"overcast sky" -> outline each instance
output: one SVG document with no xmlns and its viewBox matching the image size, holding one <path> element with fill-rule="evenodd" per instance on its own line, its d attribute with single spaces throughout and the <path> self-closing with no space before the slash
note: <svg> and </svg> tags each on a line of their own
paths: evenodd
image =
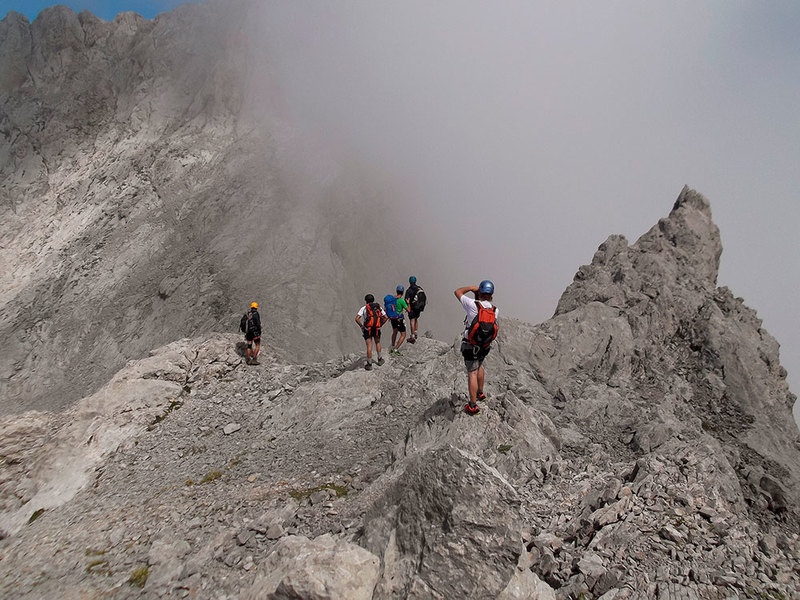
<svg viewBox="0 0 800 600">
<path fill-rule="evenodd" d="M 262 2 L 265 15 L 264 36 L 287 107 L 310 134 L 324 141 L 342 161 L 359 160 L 394 183 L 399 228 L 434 238 L 439 249 L 426 265 L 409 266 L 428 287 L 448 292 L 457 286 L 487 278 L 495 280 L 498 304 L 509 314 L 537 323 L 550 317 L 562 291 L 610 233 L 623 233 L 632 242 L 668 213 L 684 183 L 709 197 L 724 246 L 719 280 L 756 311 L 782 346 L 782 358 L 795 391 L 800 380 L 800 244 L 797 231 L 800 217 L 800 2 L 669 1 L 665 2 L 402 1 Z M 148 18 L 177 4 L 169 1 L 119 2 L 65 2 L 76 10 L 86 8 L 109 20 L 119 10 L 136 10 Z M 0 0 L 0 7 L 36 16 L 37 2 Z"/>
</svg>

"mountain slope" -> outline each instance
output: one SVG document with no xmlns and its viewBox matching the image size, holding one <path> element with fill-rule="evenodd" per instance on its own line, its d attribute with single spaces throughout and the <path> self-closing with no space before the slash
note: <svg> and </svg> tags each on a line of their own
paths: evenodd
<svg viewBox="0 0 800 600">
<path fill-rule="evenodd" d="M 149 21 L 129 12 L 119 15 L 111 24 L 61 6 L 47 9 L 32 23 L 12 12 L 0 24 L 0 261 L 0 336 L 8 341 L 0 358 L 0 392 L 4 414 L 32 408 L 63 408 L 108 380 L 126 361 L 174 339 L 213 330 L 234 331 L 240 314 L 254 298 L 264 304 L 265 336 L 301 357 L 319 357 L 357 348 L 358 336 L 343 336 L 344 325 L 361 299 L 368 275 L 386 268 L 393 244 L 377 217 L 382 209 L 354 172 L 345 179 L 336 166 L 306 157 L 307 168 L 297 161 L 305 147 L 288 123 L 280 118 L 274 85 L 249 44 L 247 3 L 216 2 L 182 7 Z"/>
<path fill-rule="evenodd" d="M 496 347 L 487 358 L 487 404 L 476 418 L 461 413 L 466 381 L 457 347 L 426 338 L 370 373 L 356 354 L 323 363 L 297 364 L 276 348 L 266 346 L 259 368 L 242 365 L 235 336 L 214 335 L 176 342 L 121 370 L 106 387 L 62 414 L 32 413 L 0 422 L 4 513 L 0 590 L 16 597 L 42 597 L 67 588 L 85 596 L 160 597 L 174 592 L 195 597 L 432 598 L 664 598 L 790 597 L 800 586 L 798 522 L 798 434 L 776 346 L 750 310 L 714 282 L 721 245 L 706 199 L 685 188 L 668 217 L 632 245 L 616 235 L 606 241 L 565 292 L 553 319 L 536 326 L 504 318 Z M 46 445 L 40 442 L 43 430 L 54 431 Z"/>
</svg>

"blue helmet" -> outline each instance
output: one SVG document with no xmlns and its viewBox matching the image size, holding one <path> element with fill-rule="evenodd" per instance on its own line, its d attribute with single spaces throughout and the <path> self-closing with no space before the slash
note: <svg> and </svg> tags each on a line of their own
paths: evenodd
<svg viewBox="0 0 800 600">
<path fill-rule="evenodd" d="M 410 276 L 409 279 L 409 283 L 411 284 L 415 284 L 417 280 L 415 276 Z"/>
<path fill-rule="evenodd" d="M 404 286 L 401 284 L 396 287 L 396 292 L 399 293 L 403 293 L 404 291 Z"/>
<path fill-rule="evenodd" d="M 480 283 L 478 291 L 479 293 L 484 294 L 492 295 L 494 291 L 494 284 L 489 280 L 485 280 Z"/>
</svg>

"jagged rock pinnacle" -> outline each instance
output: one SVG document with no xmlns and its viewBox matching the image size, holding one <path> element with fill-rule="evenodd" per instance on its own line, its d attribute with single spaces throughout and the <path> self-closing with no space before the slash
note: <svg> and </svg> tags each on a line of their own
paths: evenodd
<svg viewBox="0 0 800 600">
<path fill-rule="evenodd" d="M 639 248 L 649 251 L 656 249 L 660 251 L 671 250 L 665 243 L 671 245 L 674 258 L 678 265 L 677 276 L 682 279 L 689 278 L 700 284 L 716 285 L 722 248 L 719 231 L 712 219 L 710 204 L 706 198 L 686 185 L 677 199 L 669 216 L 665 219 L 661 219 L 656 227 L 642 237 L 637 243 Z"/>
<path fill-rule="evenodd" d="M 658 296 L 693 295 L 698 289 L 711 293 L 715 289 L 722 247 L 718 228 L 712 220 L 709 202 L 698 193 L 685 186 L 668 217 L 661 220 L 630 247 L 625 236 L 612 235 L 599 247 L 590 264 L 581 267 L 559 301 L 555 314 L 562 314 L 594 300 L 619 308 L 630 307 L 646 299 Z"/>
</svg>

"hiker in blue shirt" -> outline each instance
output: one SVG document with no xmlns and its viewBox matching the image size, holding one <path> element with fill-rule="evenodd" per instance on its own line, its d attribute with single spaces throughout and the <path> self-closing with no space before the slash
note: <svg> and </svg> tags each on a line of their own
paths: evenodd
<svg viewBox="0 0 800 600">
<path fill-rule="evenodd" d="M 402 355 L 399 349 L 406 337 L 406 330 L 403 311 L 409 312 L 409 307 L 403 297 L 404 288 L 403 285 L 398 285 L 396 289 L 396 295 L 387 294 L 384 298 L 384 305 L 386 313 L 390 320 L 392 328 L 392 345 L 390 353 L 400 356 Z M 396 342 L 398 332 L 400 336 L 399 342 Z"/>
</svg>

